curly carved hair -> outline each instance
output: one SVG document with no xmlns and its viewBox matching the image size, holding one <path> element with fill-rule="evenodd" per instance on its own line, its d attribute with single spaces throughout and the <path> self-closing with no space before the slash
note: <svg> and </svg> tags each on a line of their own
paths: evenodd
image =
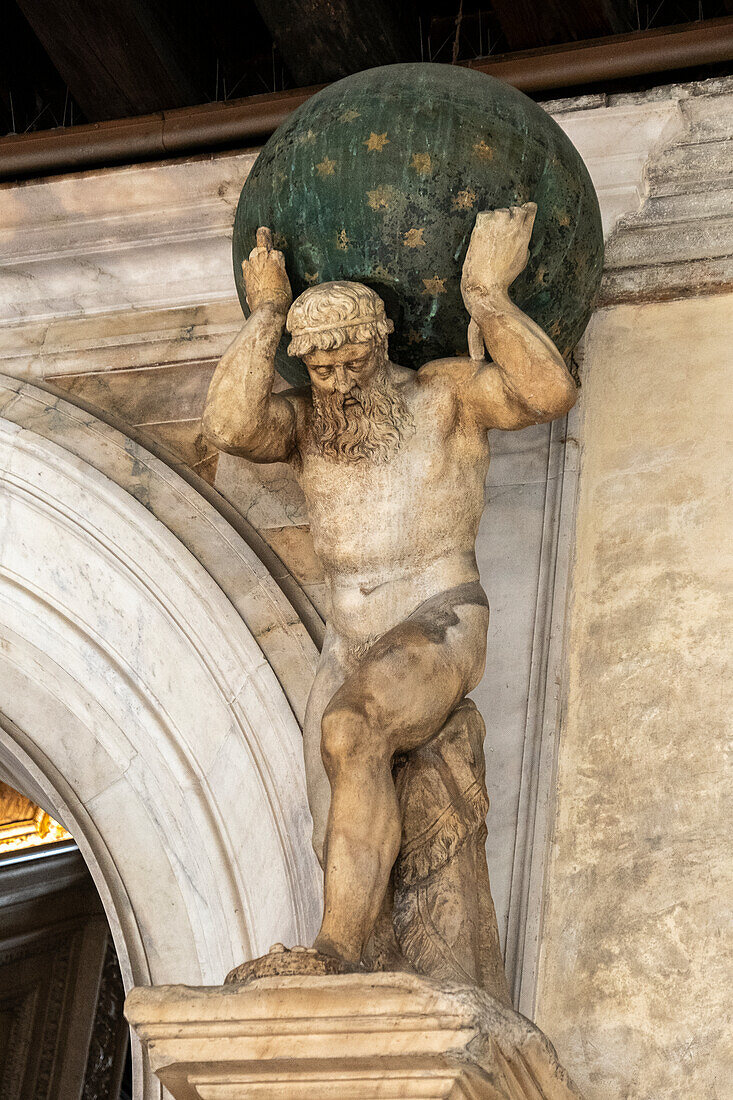
<svg viewBox="0 0 733 1100">
<path fill-rule="evenodd" d="M 338 349 L 348 343 L 362 343 L 374 339 L 385 339 L 394 330 L 394 325 L 386 316 L 383 301 L 375 291 L 359 283 L 344 281 L 332 281 L 310 287 L 293 302 L 287 317 L 286 327 L 292 337 L 288 350 L 289 356 L 302 357 L 313 351 Z"/>
</svg>

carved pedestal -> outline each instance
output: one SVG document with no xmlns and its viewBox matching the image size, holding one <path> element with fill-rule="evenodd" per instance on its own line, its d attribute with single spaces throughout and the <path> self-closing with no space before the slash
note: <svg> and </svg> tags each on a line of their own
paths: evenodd
<svg viewBox="0 0 733 1100">
<path fill-rule="evenodd" d="M 264 978 L 247 985 L 196 988 L 176 986 L 133 989 L 127 1000 L 126 1015 L 147 1049 L 152 1068 L 176 1100 L 439 1100 L 577 1100 L 580 1096 L 559 1064 L 550 1042 L 528 1021 L 483 992 L 399 973 L 359 974 L 333 976 Z"/>
</svg>

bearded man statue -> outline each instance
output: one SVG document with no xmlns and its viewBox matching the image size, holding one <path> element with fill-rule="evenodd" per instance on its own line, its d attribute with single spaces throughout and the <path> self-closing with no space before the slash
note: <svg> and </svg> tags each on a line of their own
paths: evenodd
<svg viewBox="0 0 733 1100">
<path fill-rule="evenodd" d="M 348 391 L 341 388 L 312 390 L 313 417 L 312 432 L 324 455 L 347 460 L 369 459 L 373 462 L 385 462 L 397 449 L 404 431 L 413 427 L 412 417 L 397 388 L 392 383 L 388 368 L 387 336 L 393 331 L 393 324 L 386 316 L 382 299 L 367 286 L 350 282 L 332 282 L 309 288 L 293 304 L 288 314 L 286 326 L 292 337 L 287 351 L 292 357 L 309 358 L 315 371 L 319 371 L 317 353 L 340 350 L 347 345 L 373 345 L 376 370 L 365 389 L 356 380 Z M 325 368 L 329 372 L 332 364 L 327 360 Z"/>
<path fill-rule="evenodd" d="M 564 415 L 575 402 L 576 386 L 552 340 L 509 299 L 508 288 L 525 266 L 536 206 L 479 213 L 463 269 L 462 293 L 469 316 L 469 355 L 429 362 L 416 372 L 390 362 L 387 339 L 393 327 L 376 292 L 355 282 L 334 282 L 310 287 L 293 304 L 283 256 L 273 248 L 269 229 L 258 230 L 257 246 L 243 266 L 250 316 L 212 378 L 203 429 L 216 447 L 256 462 L 289 462 L 304 491 L 315 550 L 326 576 L 329 601 L 323 649 L 304 720 L 304 752 L 316 852 L 324 870 L 324 915 L 313 953 L 325 967 L 410 967 L 434 977 L 475 982 L 508 1003 L 483 848 L 487 804 L 483 768 L 483 722 L 466 698 L 483 676 L 489 610 L 476 565 L 475 542 L 483 508 L 491 429 L 515 430 Z M 273 394 L 275 356 L 286 322 L 291 338 L 289 352 L 305 361 L 312 386 Z"/>
</svg>

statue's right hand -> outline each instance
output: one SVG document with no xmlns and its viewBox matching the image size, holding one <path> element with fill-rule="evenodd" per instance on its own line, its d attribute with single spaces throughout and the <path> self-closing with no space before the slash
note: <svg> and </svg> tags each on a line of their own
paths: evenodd
<svg viewBox="0 0 733 1100">
<path fill-rule="evenodd" d="M 274 249 L 270 228 L 260 227 L 257 231 L 257 245 L 251 252 L 248 260 L 243 261 L 242 268 L 248 306 L 252 312 L 264 305 L 270 305 L 279 313 L 286 315 L 292 301 L 292 293 L 282 252 Z"/>
</svg>

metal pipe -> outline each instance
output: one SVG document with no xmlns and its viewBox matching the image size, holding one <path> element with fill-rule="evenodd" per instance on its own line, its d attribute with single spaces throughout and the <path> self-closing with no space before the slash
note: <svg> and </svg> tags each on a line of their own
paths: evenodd
<svg viewBox="0 0 733 1100">
<path fill-rule="evenodd" d="M 130 163 L 150 159 L 159 159 L 229 146 L 244 146 L 264 141 L 292 111 L 318 90 L 319 86 L 165 111 L 147 115 L 18 135 L 9 134 L 0 139 L 0 180 L 60 173 L 125 162 Z"/>
<path fill-rule="evenodd" d="M 172 110 L 150 115 L 19 135 L 10 134 L 0 139 L 0 180 L 47 175 L 121 163 L 183 155 L 226 147 L 242 147 L 263 142 L 294 109 L 322 87 L 318 86 Z M 466 64 L 528 92 L 542 91 L 733 60 L 733 16 L 693 24 L 622 35 L 473 61 Z"/>
<path fill-rule="evenodd" d="M 466 63 L 469 67 L 485 72 L 526 92 L 537 92 L 729 61 L 733 59 L 733 17 L 723 17 L 694 24 L 669 27 L 566 44 L 491 58 L 481 58 Z"/>
</svg>

